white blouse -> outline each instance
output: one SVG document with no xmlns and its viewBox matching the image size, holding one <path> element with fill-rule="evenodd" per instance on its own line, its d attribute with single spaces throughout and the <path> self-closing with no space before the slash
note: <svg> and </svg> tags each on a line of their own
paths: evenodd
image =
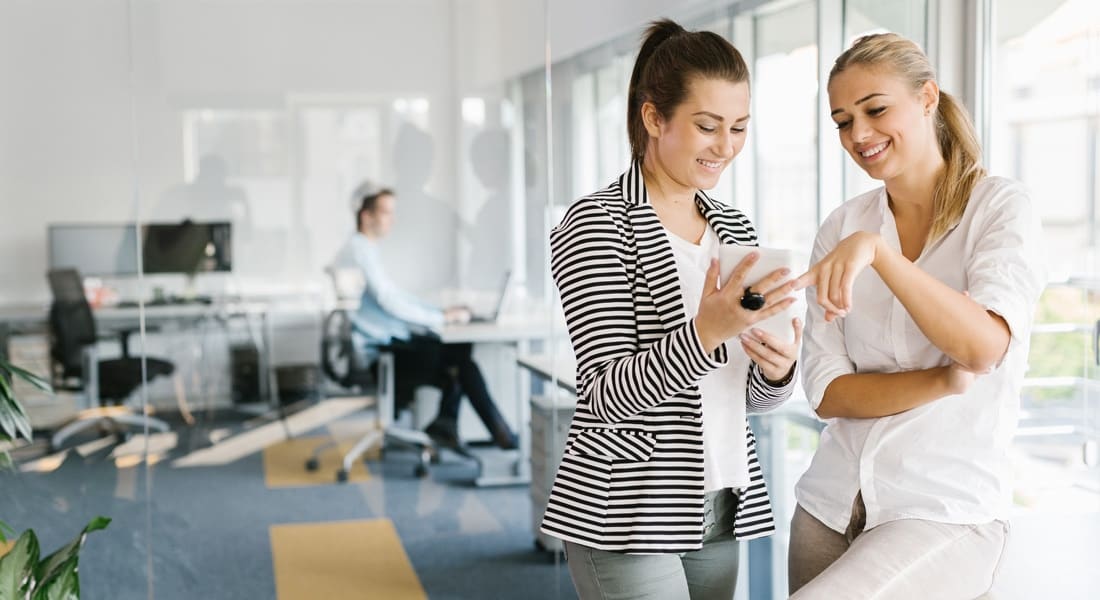
<svg viewBox="0 0 1100 600">
<path fill-rule="evenodd" d="M 727 345 L 728 359 L 726 365 L 708 373 L 699 383 L 702 400 L 704 451 L 704 490 L 708 492 L 728 488 L 740 488 L 749 485 L 746 433 L 746 388 L 750 360 L 738 344 Z M 708 225 L 698 245 L 686 241 L 666 229 L 666 234 L 672 246 L 687 320 L 694 318 L 697 313 L 710 260 L 718 257 L 719 240 L 712 228 Z"/>
<path fill-rule="evenodd" d="M 829 418 L 811 465 L 796 486 L 796 500 L 805 510 L 836 531 L 843 532 L 849 522 L 854 498 L 859 490 L 866 505 L 867 529 L 897 519 L 916 518 L 954 524 L 978 524 L 1004 518 L 1011 501 L 1011 473 L 1008 450 L 1017 423 L 1020 389 L 1026 365 L 1033 314 L 1045 281 L 1039 220 L 1023 185 L 1001 177 L 987 177 L 976 185 L 960 223 L 939 240 L 925 247 L 915 265 L 956 290 L 968 292 L 973 300 L 1006 319 L 1012 337 L 1004 360 L 990 373 L 978 376 L 966 393 L 942 398 L 896 415 L 872 419 Z M 951 360 L 925 337 L 905 309 L 870 267 L 861 273 L 854 284 L 854 304 L 847 317 L 826 323 L 822 308 L 814 301 L 808 306 L 803 353 L 803 382 L 812 407 L 817 409 L 829 384 L 838 376 L 854 373 L 892 373 L 947 365 Z M 900 251 L 897 230 L 884 187 L 849 200 L 830 215 L 817 234 L 812 259 L 814 264 L 845 238 L 856 231 L 878 232 L 887 244 Z"/>
</svg>

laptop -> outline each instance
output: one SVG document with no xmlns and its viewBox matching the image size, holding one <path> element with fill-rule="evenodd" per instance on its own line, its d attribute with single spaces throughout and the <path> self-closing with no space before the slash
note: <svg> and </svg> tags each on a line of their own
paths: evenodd
<svg viewBox="0 0 1100 600">
<path fill-rule="evenodd" d="M 511 276 L 511 271 L 505 271 L 496 302 L 493 311 L 489 314 L 483 314 L 471 313 L 470 323 L 495 323 L 500 315 L 506 300 L 510 286 Z"/>
</svg>

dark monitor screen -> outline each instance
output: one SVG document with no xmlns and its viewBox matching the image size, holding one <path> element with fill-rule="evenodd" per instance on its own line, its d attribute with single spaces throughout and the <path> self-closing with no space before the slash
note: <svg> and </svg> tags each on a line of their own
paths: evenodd
<svg viewBox="0 0 1100 600">
<path fill-rule="evenodd" d="M 51 269 L 73 268 L 87 276 L 124 276 L 137 274 L 137 244 L 136 227 L 132 224 L 50 224 L 48 228 L 49 264 Z"/>
<path fill-rule="evenodd" d="M 231 249 L 231 224 L 227 222 L 195 222 L 187 220 L 180 223 L 154 223 L 143 226 L 142 231 L 143 238 L 142 249 L 144 273 L 177 273 L 188 274 L 202 272 L 227 272 L 232 270 Z"/>
</svg>

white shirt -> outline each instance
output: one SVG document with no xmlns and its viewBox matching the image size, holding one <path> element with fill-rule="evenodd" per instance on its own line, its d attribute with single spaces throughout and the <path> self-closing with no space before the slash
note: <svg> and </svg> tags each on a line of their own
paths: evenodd
<svg viewBox="0 0 1100 600">
<path fill-rule="evenodd" d="M 960 223 L 939 240 L 927 246 L 914 264 L 954 289 L 969 292 L 972 299 L 1005 319 L 1012 334 L 1005 358 L 991 373 L 978 376 L 966 393 L 943 398 L 896 415 L 870 419 L 829 418 L 811 465 L 796 486 L 796 500 L 805 510 L 839 533 L 846 530 L 856 492 L 860 490 L 867 510 L 866 529 L 897 519 L 916 518 L 955 524 L 978 524 L 1005 518 L 1011 499 L 1011 476 L 1008 449 L 1017 423 L 1020 389 L 1025 369 L 1034 310 L 1044 283 L 1040 225 L 1025 189 L 1018 182 L 989 176 L 976 185 Z M 815 302 L 809 303 L 803 350 L 803 383 L 812 406 L 816 411 L 831 380 L 849 373 L 890 373 L 949 365 L 950 359 L 924 336 L 905 309 L 870 267 L 854 281 L 854 306 L 846 318 L 825 322 L 822 308 Z M 897 230 L 884 187 L 849 200 L 830 215 L 818 233 L 811 262 L 816 263 L 841 240 L 857 231 L 878 232 L 887 244 L 901 252 Z"/>
<path fill-rule="evenodd" d="M 377 242 L 356 231 L 348 240 L 335 257 L 330 268 L 336 270 L 351 268 L 358 269 L 362 277 L 363 287 L 359 309 L 352 317 L 357 333 L 361 335 L 360 344 L 364 346 L 365 357 L 369 361 L 377 355 L 376 346 L 390 343 L 392 339 L 407 340 L 414 329 L 438 331 L 444 324 L 444 314 L 442 310 L 423 301 L 398 286 L 390 279 L 383 266 Z"/>
<path fill-rule="evenodd" d="M 698 384 L 702 400 L 704 451 L 704 489 L 708 492 L 728 488 L 740 488 L 749 485 L 749 478 L 746 433 L 746 388 L 750 360 L 738 344 L 732 348 L 727 344 L 728 361 L 725 365 L 708 373 Z M 673 250 L 687 320 L 694 318 L 697 313 L 710 260 L 718 257 L 719 240 L 712 228 L 708 225 L 699 244 L 695 245 L 665 229 Z"/>
</svg>

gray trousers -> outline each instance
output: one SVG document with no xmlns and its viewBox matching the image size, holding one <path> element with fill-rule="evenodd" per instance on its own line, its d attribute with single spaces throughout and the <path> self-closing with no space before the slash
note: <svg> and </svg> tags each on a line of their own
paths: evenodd
<svg viewBox="0 0 1100 600">
<path fill-rule="evenodd" d="M 736 586 L 740 543 L 732 536 L 737 502 L 737 494 L 728 489 L 707 494 L 704 503 L 704 528 L 703 547 L 699 550 L 682 553 L 660 554 L 630 554 L 600 550 L 565 541 L 565 549 L 570 572 L 580 600 L 731 600 Z"/>
<path fill-rule="evenodd" d="M 842 534 L 831 529 L 798 506 L 792 519 L 788 570 L 789 588 L 792 600 L 822 599 L 827 600 L 907 599 L 970 600 L 980 597 L 990 589 L 1008 540 L 1008 523 L 999 521 L 976 525 L 957 525 L 917 519 L 896 520 L 865 530 L 865 508 L 861 495 L 857 495 L 847 531 Z"/>
</svg>

